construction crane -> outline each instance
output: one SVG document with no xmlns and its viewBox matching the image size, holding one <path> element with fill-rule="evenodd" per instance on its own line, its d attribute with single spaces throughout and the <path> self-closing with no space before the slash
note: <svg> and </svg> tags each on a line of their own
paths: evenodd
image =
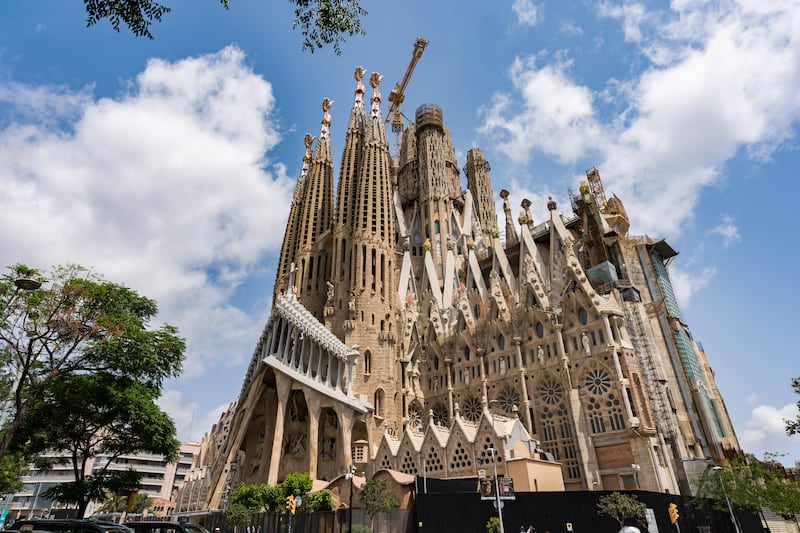
<svg viewBox="0 0 800 533">
<path fill-rule="evenodd" d="M 418 37 L 415 42 L 412 56 L 406 71 L 401 81 L 395 84 L 388 97 L 391 105 L 386 118 L 385 125 L 392 119 L 392 130 L 395 135 L 395 155 L 399 156 L 400 138 L 403 128 L 402 114 L 400 107 L 405 97 L 405 90 L 416 65 L 423 53 L 428 41 L 422 37 Z"/>
</svg>

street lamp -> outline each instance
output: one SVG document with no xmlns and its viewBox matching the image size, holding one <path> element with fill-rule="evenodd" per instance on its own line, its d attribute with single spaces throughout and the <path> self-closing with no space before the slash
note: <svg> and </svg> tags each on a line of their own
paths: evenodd
<svg viewBox="0 0 800 533">
<path fill-rule="evenodd" d="M 641 469 L 640 465 L 636 464 L 631 464 L 631 466 L 633 477 L 635 488 L 637 491 L 640 489 L 638 477 L 638 473 Z"/>
<path fill-rule="evenodd" d="M 504 533 L 503 519 L 502 512 L 502 503 L 500 499 L 499 481 L 497 472 L 496 461 L 495 455 L 496 451 L 494 447 L 491 447 L 487 449 L 491 452 L 492 458 L 492 462 L 494 467 L 495 489 L 495 501 L 498 513 L 500 528 L 500 533 Z"/>
<path fill-rule="evenodd" d="M 710 469 L 717 472 L 721 487 L 726 500 L 727 506 L 729 510 L 730 516 L 734 526 L 736 533 L 741 533 L 731 502 L 727 494 L 721 472 L 723 468 L 719 466 L 714 466 Z"/>
<path fill-rule="evenodd" d="M 348 533 L 352 533 L 352 510 L 353 496 L 354 482 L 353 480 L 356 470 L 355 464 L 351 463 L 349 467 L 349 473 L 346 474 L 346 479 L 349 479 L 350 483 L 349 504 L 348 507 Z"/>
</svg>

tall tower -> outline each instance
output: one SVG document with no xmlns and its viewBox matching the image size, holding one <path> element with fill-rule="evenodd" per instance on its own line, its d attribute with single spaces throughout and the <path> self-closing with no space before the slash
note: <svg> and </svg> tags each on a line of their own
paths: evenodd
<svg viewBox="0 0 800 533">
<path fill-rule="evenodd" d="M 394 416 L 394 405 L 384 400 L 391 397 L 395 382 L 394 334 L 393 330 L 396 295 L 395 276 L 395 218 L 391 169 L 391 158 L 380 110 L 381 98 L 379 87 L 381 76 L 374 72 L 369 81 L 375 93 L 371 99 L 371 111 L 365 122 L 357 179 L 351 186 L 355 199 L 351 221 L 352 252 L 349 256 L 350 293 L 347 305 L 348 316 L 344 323 L 344 343 L 350 346 L 358 345 L 362 359 L 354 376 L 353 384 L 356 392 L 367 395 L 372 402 L 379 417 L 374 419 L 378 423 L 388 415 Z"/>
<path fill-rule="evenodd" d="M 312 158 L 311 145 L 313 141 L 312 135 L 307 133 L 304 137 L 305 150 L 302 169 L 292 198 L 289 215 L 280 253 L 277 269 L 272 301 L 275 302 L 278 296 L 288 291 L 290 276 L 290 269 L 295 260 L 295 255 L 297 247 L 297 236 L 300 229 L 300 214 L 303 201 L 304 190 Z"/>
<path fill-rule="evenodd" d="M 410 224 L 410 244 L 416 255 L 421 256 L 420 243 L 427 249 L 429 243 L 433 261 L 442 280 L 444 272 L 443 263 L 448 247 L 455 243 L 455 231 L 452 225 L 452 209 L 461 210 L 459 172 L 455 157 L 455 152 L 450 134 L 444 124 L 441 108 L 434 104 L 424 104 L 416 110 L 414 127 L 409 127 L 404 137 L 398 173 L 398 185 L 406 217 Z"/>
<path fill-rule="evenodd" d="M 344 337 L 344 322 L 350 319 L 348 305 L 351 299 L 351 279 L 353 216 L 355 205 L 355 189 L 359 175 L 366 121 L 364 106 L 364 98 L 365 88 L 363 83 L 364 69 L 360 66 L 355 69 L 354 76 L 357 83 L 354 93 L 354 99 L 349 118 L 342 155 L 334 218 L 333 237 L 333 262 L 328 283 L 328 291 L 329 295 L 325 311 L 327 326 L 340 338 Z"/>
<path fill-rule="evenodd" d="M 490 236 L 497 228 L 497 216 L 489 174 L 491 168 L 489 163 L 485 158 L 483 152 L 480 148 L 472 148 L 467 153 L 467 161 L 464 169 L 467 179 L 467 187 L 473 197 L 474 206 L 476 211 L 475 215 L 481 226 L 482 233 L 484 237 Z"/>
<path fill-rule="evenodd" d="M 299 217 L 300 223 L 297 234 L 296 263 L 298 269 L 296 283 L 298 298 L 312 314 L 322 321 L 325 301 L 325 283 L 328 279 L 331 258 L 326 248 L 320 244 L 322 240 L 329 237 L 332 221 L 333 175 L 331 147 L 329 132 L 331 117 L 329 112 L 332 102 L 326 97 L 322 103 L 323 116 L 320 135 L 311 160 L 311 165 L 303 192 L 303 198 Z"/>
</svg>

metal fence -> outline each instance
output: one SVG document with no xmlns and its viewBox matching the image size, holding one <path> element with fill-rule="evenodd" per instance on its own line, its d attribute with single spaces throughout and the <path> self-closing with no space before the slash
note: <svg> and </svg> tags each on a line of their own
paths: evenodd
<svg viewBox="0 0 800 533">
<path fill-rule="evenodd" d="M 416 530 L 411 509 L 394 509 L 391 513 L 380 514 L 372 518 L 361 509 L 352 509 L 352 518 L 348 509 L 340 509 L 336 511 L 300 513 L 293 516 L 286 513 L 264 513 L 255 516 L 251 524 L 247 526 L 235 526 L 227 523 L 223 513 L 208 515 L 203 525 L 213 533 L 219 528 L 219 533 L 351 533 L 410 533 Z"/>
</svg>

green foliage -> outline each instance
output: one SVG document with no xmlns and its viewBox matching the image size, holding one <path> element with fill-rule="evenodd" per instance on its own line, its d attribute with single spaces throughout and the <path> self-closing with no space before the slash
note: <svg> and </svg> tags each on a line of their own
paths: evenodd
<svg viewBox="0 0 800 533">
<path fill-rule="evenodd" d="M 175 436 L 175 426 L 172 420 L 155 402 L 158 390 L 128 378 L 101 372 L 93 374 L 66 374 L 53 379 L 39 401 L 31 407 L 21 425 L 18 435 L 25 436 L 26 440 L 17 439 L 11 444 L 31 457 L 52 450 L 61 450 L 71 463 L 76 477 L 73 482 L 61 484 L 55 488 L 53 494 L 59 502 L 76 504 L 81 515 L 90 501 L 103 501 L 108 493 L 119 493 L 138 487 L 138 478 L 128 474 L 106 470 L 107 465 L 87 476 L 84 470 L 88 460 L 100 452 L 113 458 L 118 456 L 144 452 L 162 455 L 171 462 L 177 459 L 179 443 Z"/>
<path fill-rule="evenodd" d="M 64 483 L 54 486 L 42 493 L 44 497 L 64 503 L 75 504 L 78 508 L 78 516 L 82 517 L 89 502 L 94 501 L 99 502 L 103 501 L 108 493 L 119 493 L 126 492 L 132 488 L 138 487 L 142 474 L 131 469 L 124 471 L 113 471 L 103 470 L 96 474 L 88 475 L 83 475 L 83 471 L 79 472 L 77 481 Z"/>
<path fill-rule="evenodd" d="M 800 514 L 800 482 L 786 480 L 784 467 L 778 462 L 776 454 L 767 453 L 763 461 L 759 461 L 749 454 L 731 461 L 728 467 L 717 470 L 709 469 L 698 479 L 698 496 L 711 499 L 713 508 L 724 511 L 728 510 L 726 497 L 734 506 L 756 511 L 761 507 L 768 507 L 778 514 L 786 516 L 794 516 Z"/>
<path fill-rule="evenodd" d="M 714 508 L 721 511 L 728 512 L 727 503 L 728 499 L 735 506 L 755 511 L 762 506 L 766 505 L 766 497 L 760 481 L 763 475 L 768 474 L 756 461 L 751 469 L 748 458 L 742 457 L 730 461 L 728 467 L 716 470 L 709 467 L 697 481 L 697 496 L 710 499 Z"/>
<path fill-rule="evenodd" d="M 24 487 L 20 480 L 20 476 L 27 471 L 27 464 L 22 454 L 17 453 L 7 454 L 0 460 L 0 494 L 20 491 Z"/>
<path fill-rule="evenodd" d="M 285 495 L 283 489 L 280 485 L 256 484 L 241 484 L 231 495 L 231 505 L 240 506 L 248 510 L 251 515 L 265 510 L 269 512 L 278 512 L 283 508 Z"/>
<path fill-rule="evenodd" d="M 386 480 L 372 478 L 366 481 L 362 486 L 358 492 L 358 498 L 365 512 L 373 519 L 376 514 L 383 513 L 387 513 L 399 506 L 399 502 L 395 494 L 388 489 L 388 484 Z"/>
<path fill-rule="evenodd" d="M 264 506 L 266 487 L 264 484 L 245 484 L 241 483 L 233 492 L 230 499 L 232 505 L 239 505 L 253 512 L 259 512 Z"/>
<path fill-rule="evenodd" d="M 303 48 L 313 53 L 316 49 L 321 48 L 325 45 L 332 45 L 337 56 L 341 53 L 341 43 L 345 42 L 344 35 L 366 35 L 359 20 L 368 13 L 361 6 L 358 0 L 289 0 L 296 4 L 294 28 L 300 28 L 304 37 Z"/>
<path fill-rule="evenodd" d="M 226 510 L 225 518 L 228 523 L 239 526 L 246 526 L 250 524 L 253 516 L 253 511 L 241 504 L 231 503 Z"/>
<path fill-rule="evenodd" d="M 643 502 L 639 502 L 636 495 L 629 495 L 618 492 L 614 492 L 600 497 L 597 504 L 599 516 L 608 516 L 615 519 L 618 523 L 620 528 L 624 527 L 626 519 L 630 519 L 637 525 L 646 526 L 646 506 Z"/>
<path fill-rule="evenodd" d="M 0 346 L 2 350 L 0 377 L 14 376 L 19 379 L 17 386 L 8 391 L 12 401 L 10 420 L 0 445 L 0 459 L 5 455 L 26 415 L 58 380 L 70 375 L 100 373 L 136 381 L 156 394 L 166 379 L 180 375 L 186 345 L 173 326 L 165 325 L 154 331 L 148 328 L 150 319 L 159 311 L 155 302 L 124 286 L 108 282 L 85 268 L 75 265 L 56 267 L 47 276 L 24 265 L 16 265 L 0 278 Z M 15 282 L 22 276 L 41 282 L 41 287 L 31 290 L 20 289 Z M 163 433 L 163 439 L 171 438 L 172 433 Z M 24 442 L 29 435 L 21 435 L 18 440 Z"/>
<path fill-rule="evenodd" d="M 785 420 L 786 424 L 786 431 L 787 435 L 795 435 L 800 434 L 800 413 L 794 420 Z M 791 384 L 796 394 L 800 395 L 800 376 L 792 379 Z M 798 410 L 800 408 L 800 399 L 797 403 Z"/>
<path fill-rule="evenodd" d="M 287 475 L 287 476 L 281 484 L 284 496 L 303 496 L 311 490 L 313 483 L 308 472 L 295 472 Z"/>
<path fill-rule="evenodd" d="M 345 36 L 364 35 L 360 19 L 368 13 L 360 5 L 359 0 L 289 0 L 295 7 L 294 29 L 300 28 L 304 39 L 302 47 L 312 53 L 325 45 L 331 45 L 338 56 L 341 52 L 341 43 L 345 42 Z M 134 35 L 154 39 L 149 26 L 154 22 L 160 22 L 162 17 L 172 10 L 167 5 L 153 0 L 84 0 L 87 16 L 87 27 L 107 19 L 114 30 L 119 32 L 121 24 L 127 26 Z M 229 5 L 229 0 L 220 0 L 220 4 L 227 9 Z"/>
<path fill-rule="evenodd" d="M 333 492 L 329 489 L 323 489 L 316 492 L 307 494 L 306 501 L 309 508 L 313 511 L 329 511 L 333 509 Z"/>
<path fill-rule="evenodd" d="M 489 519 L 485 526 L 487 533 L 500 533 L 501 530 L 499 518 L 494 516 Z"/>
<path fill-rule="evenodd" d="M 265 485 L 264 500 L 263 504 L 266 510 L 270 512 L 279 512 L 284 508 L 285 498 L 283 488 L 279 485 L 276 484 L 272 485 Z"/>
</svg>

